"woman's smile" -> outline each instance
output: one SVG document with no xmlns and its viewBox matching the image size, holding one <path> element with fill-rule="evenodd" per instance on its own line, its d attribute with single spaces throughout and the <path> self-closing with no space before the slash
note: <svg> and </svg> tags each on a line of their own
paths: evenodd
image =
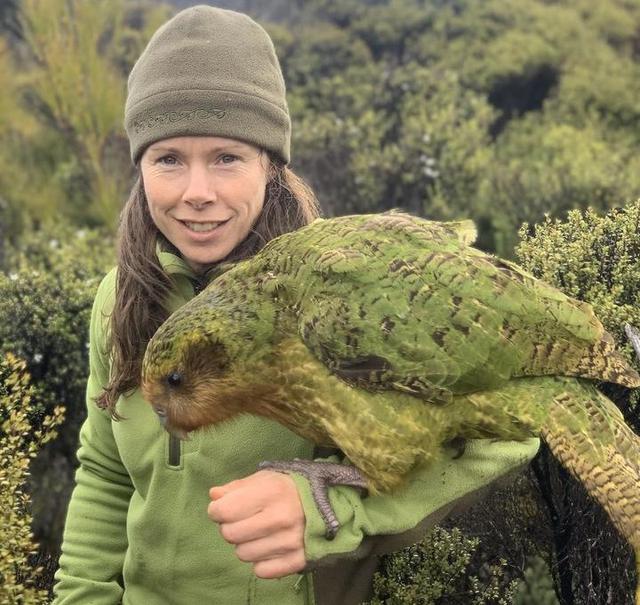
<svg viewBox="0 0 640 605">
<path fill-rule="evenodd" d="M 182 223 L 187 226 L 190 230 L 201 233 L 204 232 L 209 232 L 214 230 L 225 223 L 227 222 L 225 221 L 197 222 L 180 220 Z"/>
<path fill-rule="evenodd" d="M 175 219 L 185 227 L 189 234 L 195 237 L 205 236 L 214 234 L 219 235 L 223 228 L 228 224 L 231 219 L 211 221 L 192 221 L 180 219 Z"/>
</svg>

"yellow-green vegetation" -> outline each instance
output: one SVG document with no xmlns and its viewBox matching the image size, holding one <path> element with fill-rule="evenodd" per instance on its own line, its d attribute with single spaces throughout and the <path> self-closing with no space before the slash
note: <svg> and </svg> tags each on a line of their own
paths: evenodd
<svg viewBox="0 0 640 605">
<path fill-rule="evenodd" d="M 530 559 L 527 567 L 524 572 L 524 577 L 522 581 L 519 585 L 514 597 L 514 605 L 558 605 L 558 600 L 554 590 L 553 581 L 546 563 L 542 558 L 537 556 Z"/>
<path fill-rule="evenodd" d="M 381 573 L 377 573 L 374 580 L 375 595 L 369 605 L 435 605 L 442 602 L 451 605 L 511 605 L 518 584 L 516 580 L 504 582 L 504 577 L 507 561 L 501 558 L 481 570 L 482 579 L 469 568 L 472 558 L 480 543 L 480 539 L 466 537 L 457 527 L 449 530 L 437 526 L 422 542 L 405 549 L 400 553 L 386 558 Z"/>
<path fill-rule="evenodd" d="M 637 361 L 622 331 L 625 321 L 638 326 L 640 318 L 637 302 L 640 295 L 640 202 L 634 202 L 602 216 L 592 210 L 570 212 L 565 220 L 547 218 L 540 224 L 523 227 L 520 232 L 522 240 L 516 251 L 521 263 L 537 276 L 553 284 L 568 294 L 592 304 L 599 318 L 637 366 Z M 553 521 L 550 545 L 554 560 L 553 571 L 557 588 L 564 602 L 574 602 L 583 605 L 598 605 L 608 600 L 615 603 L 632 602 L 632 587 L 636 580 L 628 565 L 629 555 L 628 548 L 584 491 L 569 478 L 544 450 L 533 466 L 540 490 Z M 622 408 L 627 421 L 636 432 L 640 432 L 640 411 L 637 393 L 604 384 L 601 389 Z"/>
<path fill-rule="evenodd" d="M 20 0 L 16 20 L 20 29 L 20 38 L 6 37 L 0 41 L 0 158 L 5 168 L 0 175 L 0 189 L 6 208 L 0 207 L 0 219 L 6 232 L 33 220 L 63 216 L 79 224 L 100 225 L 113 229 L 122 203 L 131 183 L 132 173 L 122 121 L 127 72 L 152 31 L 168 15 L 166 6 L 154 7 L 152 2 L 88 2 L 84 0 Z"/>
<path fill-rule="evenodd" d="M 59 546 L 66 508 L 73 481 L 78 430 L 86 415 L 84 398 L 88 368 L 88 326 L 93 298 L 101 279 L 115 261 L 113 238 L 104 230 L 78 228 L 63 221 L 46 223 L 23 234 L 18 245 L 5 248 L 3 269 L 0 273 L 0 355 L 9 351 L 25 360 L 32 379 L 32 384 L 38 395 L 36 400 L 39 411 L 50 413 L 59 402 L 67 408 L 67 417 L 59 438 L 47 446 L 46 456 L 36 460 L 33 468 L 32 489 L 34 504 L 34 527 L 40 543 L 54 553 Z"/>
<path fill-rule="evenodd" d="M 42 570 L 34 565 L 33 560 L 37 552 L 37 546 L 34 542 L 31 527 L 30 498 L 27 488 L 30 464 L 42 446 L 56 436 L 56 428 L 63 420 L 63 407 L 55 407 L 50 415 L 43 416 L 36 414 L 34 396 L 25 362 L 9 353 L 0 358 L 0 602 L 4 605 L 38 605 L 48 602 L 48 591 L 40 588 L 40 575 Z"/>
<path fill-rule="evenodd" d="M 521 263 L 535 275 L 559 288 L 570 296 L 584 300 L 593 305 L 597 315 L 633 359 L 632 349 L 623 333 L 624 322 L 640 325 L 640 308 L 637 303 L 640 290 L 640 201 L 636 201 L 602 216 L 592 209 L 570 212 L 565 220 L 554 219 L 547 216 L 543 222 L 532 226 L 525 224 L 520 231 L 521 242 L 516 251 Z"/>
</svg>

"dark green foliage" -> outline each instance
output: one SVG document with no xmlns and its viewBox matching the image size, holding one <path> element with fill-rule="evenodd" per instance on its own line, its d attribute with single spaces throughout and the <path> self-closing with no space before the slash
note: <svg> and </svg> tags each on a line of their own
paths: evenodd
<svg viewBox="0 0 640 605">
<path fill-rule="evenodd" d="M 8 249 L 4 270 L 0 275 L 0 354 L 10 352 L 26 360 L 35 390 L 34 403 L 40 411 L 50 411 L 55 404 L 63 404 L 67 410 L 65 423 L 57 440 L 47 446 L 33 465 L 35 531 L 39 541 L 47 546 L 59 544 L 67 499 L 72 483 L 78 429 L 85 416 L 84 396 L 88 371 L 88 327 L 93 298 L 101 278 L 114 263 L 113 242 L 105 233 L 93 230 L 79 230 L 63 223 L 57 223 L 28 231 L 21 240 L 19 248 Z"/>
<path fill-rule="evenodd" d="M 478 180 L 488 164 L 488 130 L 493 113 L 484 100 L 472 91 L 462 89 L 455 72 L 429 70 L 415 63 L 383 71 L 372 66 L 352 67 L 343 73 L 334 75 L 300 101 L 302 117 L 293 139 L 297 167 L 318 191 L 325 212 L 329 215 L 376 211 L 400 207 L 418 214 L 441 219 L 459 217 L 467 212 L 450 201 L 471 199 L 478 186 Z M 291 104 L 299 102 L 294 92 Z"/>
<path fill-rule="evenodd" d="M 30 374 L 45 407 L 54 402 L 63 404 L 71 410 L 78 406 L 82 407 L 88 364 L 87 340 L 89 315 L 94 294 L 101 278 L 114 263 L 113 242 L 106 234 L 91 230 L 79 230 L 60 223 L 45 226 L 22 237 L 19 249 L 9 249 L 5 263 L 5 271 L 0 276 L 0 343 L 1 352 L 11 351 L 27 361 Z"/>
<path fill-rule="evenodd" d="M 536 0 L 492 0 L 485 2 L 422 2 L 418 0 L 391 0 L 363 3 L 346 3 L 323 0 L 311 2 L 294 17 L 305 26 L 289 28 L 287 36 L 276 36 L 289 89 L 294 125 L 294 165 L 312 182 L 328 215 L 401 207 L 431 218 L 471 217 L 480 225 L 480 246 L 511 257 L 520 223 L 541 221 L 546 211 L 558 216 L 570 209 L 591 206 L 601 211 L 637 196 L 640 189 L 638 121 L 639 71 L 634 33 L 640 26 L 640 8 L 625 2 L 592 3 L 576 0 L 561 3 Z"/>
<path fill-rule="evenodd" d="M 449 531 L 437 526 L 423 541 L 404 550 L 402 554 L 387 558 L 383 567 L 383 573 L 376 576 L 374 583 L 375 596 L 369 605 L 430 605 L 436 603 L 445 603 L 465 605 L 510 605 L 517 582 L 511 582 L 502 588 L 504 572 L 507 562 L 502 559 L 482 570 L 483 578 L 469 574 L 468 568 L 480 541 L 476 538 L 466 538 L 457 527 Z"/>
<path fill-rule="evenodd" d="M 18 12 L 18 0 L 3 0 L 0 3 L 0 31 L 7 34 L 12 37 L 18 39 L 22 38 L 22 33 L 17 14 Z"/>
<path fill-rule="evenodd" d="M 514 600 L 514 605 L 558 605 L 558 601 L 548 567 L 545 561 L 539 557 L 533 557 L 528 563 L 524 573 L 524 577 L 518 588 Z"/>
<path fill-rule="evenodd" d="M 508 604 L 523 605 L 558 605 L 547 566 L 550 534 L 546 508 L 539 497 L 534 476 L 528 471 L 489 489 L 490 494 L 462 513 L 447 519 L 443 527 L 437 528 L 421 543 L 384 558 L 380 573 L 375 580 L 375 598 L 371 604 L 408 605 L 418 603 L 426 605 Z"/>
<path fill-rule="evenodd" d="M 568 294 L 591 303 L 600 318 L 632 360 L 631 348 L 623 334 L 624 322 L 640 325 L 640 310 L 637 305 L 640 289 L 640 203 L 635 202 L 601 217 L 591 210 L 570 212 L 565 221 L 548 219 L 531 229 L 525 225 L 520 234 L 523 240 L 516 251 L 522 263 L 537 276 L 555 285 Z M 606 602 L 630 604 L 636 580 L 629 546 L 622 541 L 604 513 L 548 454 L 545 450 L 533 466 L 553 521 L 552 548 L 555 562 L 552 567 L 563 604 L 597 605 Z M 603 390 L 617 403 L 636 432 L 640 431 L 638 394 L 603 384 Z"/>
</svg>

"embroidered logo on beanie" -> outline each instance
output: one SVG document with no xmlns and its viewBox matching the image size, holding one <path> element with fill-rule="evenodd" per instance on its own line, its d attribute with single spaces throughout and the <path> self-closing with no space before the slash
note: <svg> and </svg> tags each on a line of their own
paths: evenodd
<svg viewBox="0 0 640 605">
<path fill-rule="evenodd" d="M 141 120 L 133 121 L 133 128 L 136 134 L 138 134 L 148 129 L 155 128 L 169 123 L 173 123 L 185 120 L 207 120 L 212 118 L 221 119 L 225 117 L 227 111 L 220 109 L 215 109 L 211 110 L 203 108 L 187 111 L 170 111 Z"/>
</svg>

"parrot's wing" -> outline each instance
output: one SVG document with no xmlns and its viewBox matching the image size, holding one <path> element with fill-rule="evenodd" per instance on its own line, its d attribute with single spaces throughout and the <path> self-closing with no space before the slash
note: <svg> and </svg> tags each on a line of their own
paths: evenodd
<svg viewBox="0 0 640 605">
<path fill-rule="evenodd" d="M 503 319 L 500 313 L 472 297 L 464 303 L 459 296 L 422 278 L 414 279 L 411 262 L 398 258 L 382 271 L 370 257 L 350 248 L 337 248 L 320 255 L 314 268 L 324 277 L 323 287 L 301 307 L 298 318 L 299 333 L 310 350 L 338 376 L 349 383 L 370 390 L 393 389 L 412 394 L 435 403 L 449 402 L 453 391 L 466 390 L 463 382 L 476 388 L 488 388 L 508 379 L 518 357 L 509 341 L 499 334 Z"/>
<path fill-rule="evenodd" d="M 342 245 L 330 246 L 314 258 L 314 286 L 308 288 L 298 307 L 298 332 L 309 349 L 337 375 L 352 384 L 372 390 L 393 389 L 408 392 L 434 402 L 449 401 L 452 394 L 497 387 L 513 376 L 560 374 L 587 377 L 623 383 L 629 368 L 614 351 L 613 342 L 587 304 L 571 299 L 510 263 L 466 246 L 465 229 L 427 225 L 424 229 L 417 218 L 393 214 L 378 215 L 341 236 Z"/>
</svg>

